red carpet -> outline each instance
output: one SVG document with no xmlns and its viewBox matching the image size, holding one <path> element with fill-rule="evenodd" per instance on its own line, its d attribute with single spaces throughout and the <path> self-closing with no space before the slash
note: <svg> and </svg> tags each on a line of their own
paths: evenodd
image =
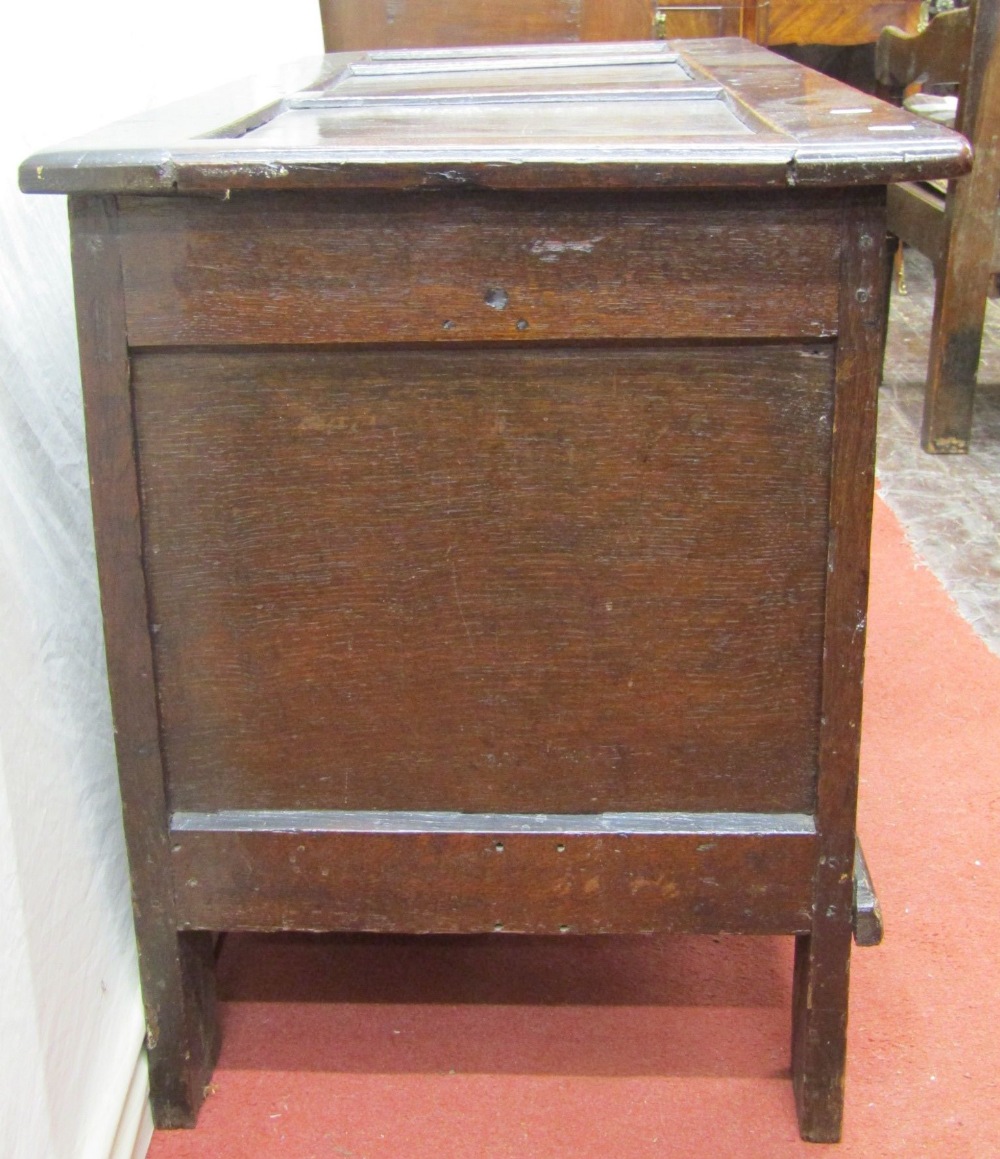
<svg viewBox="0 0 1000 1159">
<path fill-rule="evenodd" d="M 615 1157 L 816 1155 L 822 1149 L 799 1142 L 787 1073 L 792 939 L 663 937 L 652 939 L 442 939 L 230 936 L 220 962 L 224 1046 L 213 1089 L 194 1132 L 156 1132 L 150 1158 L 345 1159 Z M 1000 1156 L 1000 971 L 1000 893 L 996 836 L 1000 793 L 1000 664 L 960 618 L 933 576 L 917 564 L 894 518 L 880 502 L 876 512 L 859 826 L 888 926 L 884 945 L 855 953 L 843 1156 Z"/>
</svg>

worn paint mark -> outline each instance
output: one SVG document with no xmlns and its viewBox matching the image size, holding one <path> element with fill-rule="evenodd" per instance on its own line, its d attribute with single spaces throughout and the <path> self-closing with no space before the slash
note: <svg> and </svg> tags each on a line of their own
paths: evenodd
<svg viewBox="0 0 1000 1159">
<path fill-rule="evenodd" d="M 675 882 L 666 878 L 662 874 L 654 878 L 636 877 L 630 883 L 630 890 L 633 896 L 644 890 L 651 889 L 658 891 L 664 899 L 668 899 L 678 896 L 680 891 Z"/>
<path fill-rule="evenodd" d="M 589 254 L 593 252 L 596 245 L 604 240 L 604 235 L 599 235 L 580 241 L 566 241 L 555 239 L 539 239 L 533 242 L 529 251 L 543 262 L 550 263 L 556 262 L 564 253 L 582 253 Z"/>
</svg>

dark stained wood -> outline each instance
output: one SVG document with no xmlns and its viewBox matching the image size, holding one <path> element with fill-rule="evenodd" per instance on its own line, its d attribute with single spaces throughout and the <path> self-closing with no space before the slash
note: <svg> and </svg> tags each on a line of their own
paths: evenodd
<svg viewBox="0 0 1000 1159">
<path fill-rule="evenodd" d="M 378 342 L 390 334 L 394 341 L 442 343 L 606 339 L 726 338 L 788 336 L 816 339 L 835 333 L 840 235 L 838 210 L 824 197 L 796 198 L 796 226 L 788 225 L 792 197 L 749 195 L 736 204 L 721 195 L 665 199 L 664 195 L 605 199 L 472 195 L 415 198 L 407 195 L 281 197 L 259 193 L 218 201 L 129 198 L 123 203 L 122 234 L 130 342 L 135 346 Z M 805 309 L 793 292 L 805 278 L 813 285 Z M 755 287 L 767 284 L 768 295 L 755 295 Z"/>
<path fill-rule="evenodd" d="M 218 1046 L 210 936 L 203 934 L 178 934 L 170 860 L 166 801 L 142 559 L 140 515 L 129 393 L 129 369 L 114 199 L 74 198 L 70 204 L 77 315 L 97 553 L 116 744 L 147 1025 L 146 1039 L 155 1120 L 160 1127 L 192 1125 L 215 1061 Z"/>
<path fill-rule="evenodd" d="M 214 1053 L 210 949 L 215 928 L 587 932 L 667 929 L 795 934 L 793 1077 L 803 1137 L 829 1141 L 840 1135 L 849 956 L 855 916 L 854 834 L 876 383 L 885 307 L 884 181 L 964 172 L 965 143 L 741 42 L 699 41 L 682 51 L 647 43 L 332 57 L 267 89 L 238 88 L 37 156 L 21 167 L 26 188 L 119 193 L 74 201 L 74 254 L 101 580 L 158 1123 L 191 1124 Z"/>
<path fill-rule="evenodd" d="M 860 841 L 856 841 L 854 871 L 853 927 L 855 944 L 860 947 L 871 947 L 880 945 L 884 936 L 883 920 L 880 902 L 876 894 L 870 873 Z"/>
<path fill-rule="evenodd" d="M 142 461 L 146 547 L 168 781 L 176 808 L 387 808 L 579 812 L 649 808 L 810 809 L 816 765 L 833 355 L 831 345 L 671 349 L 137 355 L 133 373 L 137 433 Z"/>
<path fill-rule="evenodd" d="M 720 830 L 694 816 L 676 832 L 668 817 L 635 830 L 635 817 L 611 818 L 605 832 L 589 818 L 579 834 L 572 818 L 550 817 L 547 834 L 519 824 L 520 818 L 480 817 L 479 831 L 464 831 L 461 816 L 436 825 L 433 814 L 412 832 L 401 814 L 380 815 L 377 829 L 356 814 L 349 827 L 332 827 L 322 815 L 285 820 L 280 813 L 250 818 L 175 815 L 171 840 L 180 920 L 183 927 L 255 930 L 343 930 L 406 933 L 609 933 L 669 931 L 789 934 L 810 929 L 815 837 L 808 817 L 794 817 L 791 825 L 773 817 Z"/>
<path fill-rule="evenodd" d="M 514 189 L 752 187 L 875 184 L 966 172 L 969 148 L 953 134 L 740 40 L 614 45 L 619 92 L 586 93 L 585 70 L 556 92 L 531 91 L 490 103 L 463 91 L 456 72 L 454 99 L 376 101 L 319 112 L 301 106 L 300 92 L 309 100 L 348 92 L 359 65 L 367 76 L 440 71 L 442 56 L 433 52 L 333 56 L 286 70 L 285 78 L 234 85 L 207 95 L 199 107 L 185 101 L 156 115 L 145 114 L 28 159 L 19 170 L 22 188 L 32 192 L 219 193 L 240 189 L 459 188 Z M 608 56 L 606 45 L 586 44 L 523 48 L 514 62 L 509 48 L 450 58 L 466 71 L 467 88 L 492 63 L 521 75 L 555 54 L 564 69 Z M 681 70 L 689 78 L 665 89 L 647 58 L 661 52 L 661 80 Z"/>
<path fill-rule="evenodd" d="M 927 255 L 935 263 L 936 293 L 921 439 L 925 450 L 937 453 L 962 453 L 968 450 L 987 295 L 994 291 L 1000 272 L 1000 11 L 994 3 L 980 3 L 962 11 L 942 13 L 918 36 L 906 37 L 889 28 L 880 40 L 877 60 L 878 76 L 884 87 L 899 98 L 911 82 L 954 82 L 960 86 L 956 128 L 971 140 L 976 156 L 971 174 L 948 183 L 945 192 L 934 186 L 907 182 L 893 190 L 889 205 L 889 227 L 899 238 Z"/>
<path fill-rule="evenodd" d="M 811 934 L 797 938 L 793 1011 L 792 1070 L 802 1137 L 819 1142 L 835 1142 L 840 1138 L 846 1044 L 849 961 L 852 933 L 854 833 L 860 736 L 872 494 L 874 483 L 876 391 L 882 351 L 886 265 L 883 259 L 884 193 L 877 191 L 848 200 L 847 207 L 833 434 L 830 527 L 819 768 L 816 814 L 819 840 Z"/>
</svg>

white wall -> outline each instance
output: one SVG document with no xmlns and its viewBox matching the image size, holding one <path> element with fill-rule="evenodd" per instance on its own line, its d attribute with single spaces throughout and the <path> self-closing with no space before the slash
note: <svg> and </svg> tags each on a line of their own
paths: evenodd
<svg viewBox="0 0 1000 1159">
<path fill-rule="evenodd" d="M 55 0 L 42 4 L 10 0 L 0 41 L 0 485 L 0 1154 L 7 1159 L 99 1159 L 131 1151 L 136 1134 L 135 1091 L 127 1109 L 143 1035 L 96 585 L 70 281 L 65 203 L 62 197 L 24 197 L 16 188 L 16 166 L 27 154 L 107 122 L 280 62 L 323 50 L 316 0 L 177 0 L 162 6 L 135 0 Z"/>
</svg>

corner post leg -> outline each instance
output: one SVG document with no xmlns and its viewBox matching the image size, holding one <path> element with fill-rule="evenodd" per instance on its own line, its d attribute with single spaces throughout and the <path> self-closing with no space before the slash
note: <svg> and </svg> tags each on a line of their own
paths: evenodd
<svg viewBox="0 0 1000 1159">
<path fill-rule="evenodd" d="M 793 992 L 792 1075 L 800 1132 L 807 1141 L 831 1143 L 840 1140 L 843 1109 L 850 956 L 852 932 L 850 921 L 824 921 L 810 934 L 796 937 Z"/>
<path fill-rule="evenodd" d="M 154 682 L 154 657 L 146 588 L 139 480 L 136 462 L 123 280 L 118 233 L 120 208 L 114 197 L 75 196 L 69 201 L 79 340 L 98 566 L 126 845 L 131 871 L 133 909 L 147 1032 L 153 1122 L 160 1127 L 193 1126 L 217 1053 L 212 934 L 182 930 L 174 885 L 166 782 L 160 743 L 160 720 Z"/>
<path fill-rule="evenodd" d="M 175 933 L 172 946 L 162 946 L 164 953 L 155 963 L 143 963 L 142 980 L 147 1027 L 147 1050 L 150 1080 L 150 1097 L 155 1125 L 159 1128 L 193 1127 L 217 1058 L 219 1046 L 218 1022 L 216 1017 L 213 934 L 199 931 Z M 140 934 L 140 954 L 145 950 Z"/>
<path fill-rule="evenodd" d="M 888 268 L 885 251 L 884 189 L 845 193 L 839 330 L 833 385 L 833 438 L 821 701 L 815 808 L 817 833 L 811 931 L 797 937 L 793 986 L 792 1073 L 801 1136 L 808 1141 L 835 1142 L 840 1138 L 843 1106 L 850 954 L 852 941 L 855 829 L 871 519 L 874 479 L 876 394 L 884 337 Z"/>
</svg>

